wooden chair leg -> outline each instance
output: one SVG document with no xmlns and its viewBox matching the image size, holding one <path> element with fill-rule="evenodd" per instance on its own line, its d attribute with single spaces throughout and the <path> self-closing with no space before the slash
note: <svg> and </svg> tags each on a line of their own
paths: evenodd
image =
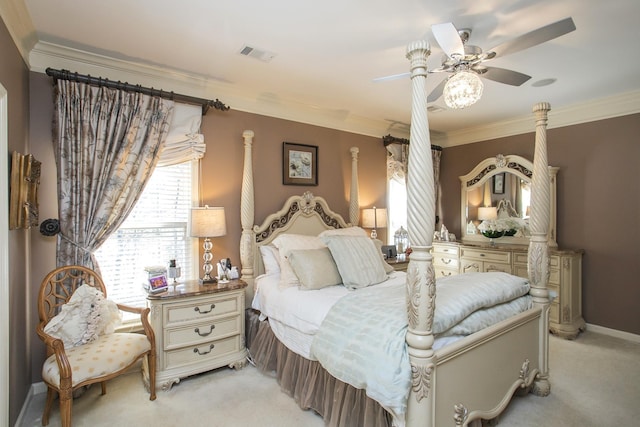
<svg viewBox="0 0 640 427">
<path fill-rule="evenodd" d="M 154 349 L 152 349 L 147 356 L 147 360 L 149 369 L 149 376 L 150 396 L 150 400 L 152 401 L 156 400 L 156 355 Z"/>
<path fill-rule="evenodd" d="M 71 427 L 71 423 L 72 413 L 71 415 L 73 398 L 71 394 L 67 394 L 66 396 L 62 393 L 60 393 L 60 409 L 61 427 Z"/>
<path fill-rule="evenodd" d="M 106 386 L 106 381 L 102 381 L 101 384 L 101 394 L 104 395 L 105 395 L 107 391 Z"/>
<path fill-rule="evenodd" d="M 54 399 L 57 393 L 56 390 L 48 386 L 47 389 L 47 395 L 44 409 L 42 419 L 42 426 L 48 425 L 49 421 L 50 412 L 52 408 Z"/>
</svg>

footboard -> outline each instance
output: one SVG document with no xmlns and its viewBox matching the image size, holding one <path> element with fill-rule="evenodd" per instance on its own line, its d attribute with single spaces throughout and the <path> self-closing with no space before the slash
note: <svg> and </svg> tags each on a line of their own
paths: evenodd
<svg viewBox="0 0 640 427">
<path fill-rule="evenodd" d="M 433 380 L 434 406 L 432 414 L 434 426 L 467 426 L 469 422 L 478 419 L 492 419 L 499 415 L 504 409 L 517 389 L 530 386 L 539 371 L 541 333 L 546 333 L 541 327 L 542 323 L 543 308 L 535 307 L 519 315 L 504 321 L 436 351 L 437 366 Z"/>
</svg>

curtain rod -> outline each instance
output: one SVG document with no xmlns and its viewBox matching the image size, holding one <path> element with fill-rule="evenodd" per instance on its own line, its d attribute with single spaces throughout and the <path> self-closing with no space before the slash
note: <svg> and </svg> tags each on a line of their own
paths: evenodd
<svg viewBox="0 0 640 427">
<path fill-rule="evenodd" d="M 395 137 L 389 134 L 387 135 L 382 137 L 383 143 L 385 147 L 391 144 L 396 143 L 409 145 L 410 144 L 410 140 L 408 139 Z M 442 147 L 437 145 L 431 144 L 431 149 L 434 150 L 438 151 L 442 151 Z"/>
<path fill-rule="evenodd" d="M 77 72 L 71 72 L 67 70 L 58 70 L 47 67 L 46 74 L 54 79 L 54 85 L 58 79 L 78 82 L 96 86 L 101 86 L 120 90 L 137 92 L 152 96 L 158 96 L 166 99 L 193 104 L 202 104 L 202 114 L 205 115 L 210 107 L 223 111 L 231 109 L 216 98 L 215 100 L 211 100 L 163 91 L 162 89 L 155 89 L 127 83 L 128 82 L 114 81 L 99 77 L 93 77 L 89 75 L 78 74 Z"/>
</svg>

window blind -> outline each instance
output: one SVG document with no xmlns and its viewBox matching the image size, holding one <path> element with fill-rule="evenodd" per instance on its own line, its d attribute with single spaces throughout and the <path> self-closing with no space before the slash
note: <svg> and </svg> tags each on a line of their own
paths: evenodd
<svg viewBox="0 0 640 427">
<path fill-rule="evenodd" d="M 191 254 L 192 240 L 187 233 L 189 213 L 192 205 L 192 168 L 191 161 L 175 165 L 156 168 L 136 205 L 119 230 L 112 234 L 96 253 L 109 298 L 124 304 L 141 307 L 146 305 L 146 292 L 143 287 L 147 277 L 145 267 L 162 265 L 166 267 L 170 259 L 175 259 L 181 270 L 181 280 L 194 278 L 193 261 Z"/>
</svg>

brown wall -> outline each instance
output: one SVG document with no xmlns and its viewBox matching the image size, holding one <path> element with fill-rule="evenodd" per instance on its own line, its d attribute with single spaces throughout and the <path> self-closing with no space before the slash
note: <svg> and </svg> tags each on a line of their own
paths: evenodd
<svg viewBox="0 0 640 427">
<path fill-rule="evenodd" d="M 8 420 L 10 426 L 15 423 L 32 381 L 30 359 L 30 326 L 26 320 L 32 307 L 27 303 L 30 279 L 28 264 L 29 230 L 10 230 L 8 242 L 0 242 L 0 244 L 7 244 L 9 256 L 9 318 L 10 322 L 9 365 L 9 378 L 10 396 Z M 8 122 L 8 153 L 1 153 L 5 157 L 1 160 L 10 163 L 11 153 L 16 151 L 22 154 L 29 154 L 28 132 L 29 120 L 29 101 L 28 70 L 11 38 L 3 21 L 0 19 L 0 82 L 7 92 Z M 0 185 L 8 185 L 8 177 L 2 176 Z"/>
<path fill-rule="evenodd" d="M 637 312 L 640 290 L 638 279 L 640 272 L 640 229 L 637 225 L 640 218 L 640 180 L 637 175 L 640 164 L 640 144 L 637 137 L 640 133 L 640 115 L 636 114 L 611 119 L 547 130 L 549 165 L 560 167 L 557 183 L 557 240 L 560 248 L 585 250 L 583 261 L 583 314 L 587 323 L 633 333 L 640 334 L 640 317 Z M 468 173 L 480 160 L 500 154 L 514 154 L 533 159 L 534 137 L 533 133 L 443 149 L 441 165 L 441 178 L 443 189 L 443 223 L 456 234 L 460 236 L 460 182 L 458 177 Z M 553 109 L 549 117 L 549 123 L 553 124 Z"/>
</svg>

